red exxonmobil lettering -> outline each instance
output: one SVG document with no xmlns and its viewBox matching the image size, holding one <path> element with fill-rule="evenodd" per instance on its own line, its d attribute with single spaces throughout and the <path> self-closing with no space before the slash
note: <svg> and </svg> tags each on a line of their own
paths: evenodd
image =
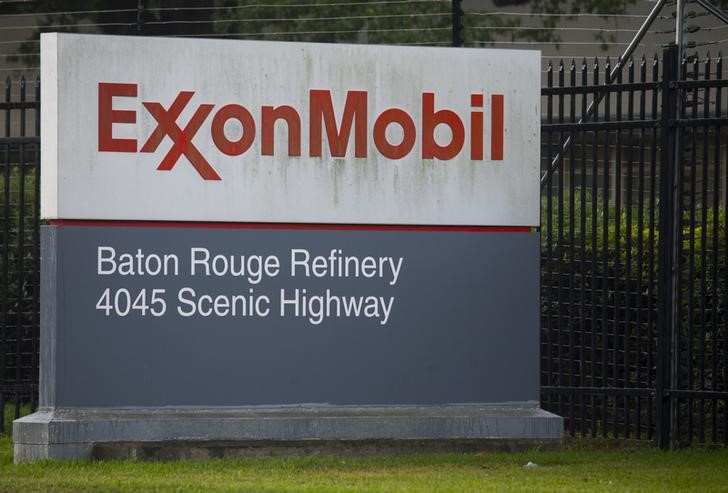
<svg viewBox="0 0 728 493">
<path fill-rule="evenodd" d="M 241 156 L 253 146 L 258 131 L 255 118 L 249 109 L 239 104 L 231 103 L 217 108 L 212 104 L 199 104 L 183 129 L 176 121 L 190 102 L 195 93 L 191 91 L 181 91 L 166 109 L 160 102 L 143 101 L 142 105 L 157 122 L 157 126 L 140 148 L 137 140 L 130 138 L 114 138 L 113 124 L 136 124 L 138 113 L 134 110 L 121 110 L 113 108 L 113 97 L 137 98 L 138 84 L 100 82 L 98 86 L 98 151 L 104 152 L 154 153 L 166 136 L 174 142 L 158 166 L 157 170 L 171 170 L 183 155 L 204 180 L 221 180 L 220 176 L 192 141 L 205 121 L 215 110 L 210 127 L 212 141 L 218 150 L 228 156 Z M 309 94 L 309 137 L 308 156 L 322 157 L 325 132 L 331 157 L 345 157 L 353 132 L 354 156 L 362 159 L 368 157 L 368 91 L 348 90 L 338 125 L 330 90 L 310 89 Z M 424 91 L 421 95 L 421 155 L 423 159 L 451 160 L 460 154 L 464 147 L 466 125 L 457 113 L 449 109 L 435 109 L 435 93 Z M 417 130 L 414 118 L 404 109 L 395 107 L 386 109 L 375 118 L 373 128 L 373 143 L 379 153 L 388 159 L 397 160 L 408 156 L 414 148 L 417 138 Z M 273 156 L 275 151 L 274 128 L 277 121 L 281 120 L 286 123 L 288 132 L 288 156 L 301 156 L 301 116 L 297 109 L 289 105 L 265 106 L 258 108 L 260 128 L 260 151 L 263 156 Z M 469 159 L 477 161 L 484 159 L 484 94 L 471 94 L 469 120 L 470 140 Z M 490 161 L 504 160 L 504 94 L 491 94 L 490 99 Z M 229 120 L 235 120 L 242 126 L 242 135 L 236 140 L 230 140 L 223 129 Z M 435 140 L 435 130 L 441 124 L 450 129 L 450 141 L 443 145 Z M 402 137 L 400 143 L 392 143 L 387 136 L 387 128 L 394 123 L 401 128 Z"/>
</svg>

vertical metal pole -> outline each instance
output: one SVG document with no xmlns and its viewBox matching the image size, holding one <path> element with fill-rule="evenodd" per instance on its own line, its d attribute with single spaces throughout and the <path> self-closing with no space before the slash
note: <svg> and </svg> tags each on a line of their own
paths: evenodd
<svg viewBox="0 0 728 493">
<path fill-rule="evenodd" d="M 143 25 L 143 11 L 144 9 L 143 4 L 143 0 L 138 0 L 137 7 L 137 18 L 136 29 L 139 34 L 141 34 Z"/>
<path fill-rule="evenodd" d="M 556 380 L 554 376 L 553 360 L 554 347 L 553 340 L 555 331 L 553 321 L 552 297 L 554 293 L 553 286 L 553 192 L 553 176 L 549 174 L 546 192 L 546 249 L 545 274 L 542 269 L 542 285 L 546 286 L 543 302 L 548 308 L 545 314 L 546 320 L 546 331 L 545 336 L 546 342 L 545 356 L 546 360 L 541 369 L 542 373 L 545 372 L 546 377 L 543 381 L 545 385 L 552 386 Z M 546 104 L 546 120 L 548 124 L 553 123 L 553 95 L 548 94 Z M 545 141 L 547 158 L 551 158 L 552 150 L 553 134 L 550 130 L 541 139 Z M 550 61 L 547 67 L 547 87 L 553 87 L 553 68 Z M 543 404 L 546 409 L 552 409 L 552 394 L 548 393 Z"/>
<path fill-rule="evenodd" d="M 673 244 L 671 271 L 672 275 L 670 280 L 672 292 L 671 304 L 673 312 L 670 325 L 671 335 L 671 356 L 670 388 L 677 389 L 679 385 L 679 333 L 681 325 L 680 308 L 680 278 L 680 259 L 683 199 L 681 195 L 682 165 L 683 161 L 681 140 L 683 132 L 677 128 L 674 132 L 674 168 L 672 196 L 673 218 L 673 229 L 670 238 Z M 677 0 L 676 7 L 676 35 L 675 42 L 677 51 L 675 60 L 674 73 L 675 80 L 679 82 L 682 78 L 682 62 L 685 52 L 684 27 L 686 0 Z M 679 422 L 679 401 L 670 398 L 671 411 L 670 418 L 670 448 L 676 448 L 679 441 L 678 432 Z M 683 113 L 683 90 L 676 86 L 674 92 L 673 106 L 675 110 L 675 118 L 680 118 Z"/>
<path fill-rule="evenodd" d="M 659 347 L 656 342 L 661 320 L 659 299 L 655 304 L 656 293 L 659 297 L 659 277 L 657 277 L 655 247 L 659 242 L 656 233 L 656 210 L 660 213 L 657 204 L 657 177 L 658 171 L 657 146 L 660 129 L 653 127 L 651 136 L 653 144 L 650 150 L 649 182 L 648 243 L 649 254 L 648 261 L 648 282 L 647 297 L 648 313 L 647 317 L 648 335 L 647 367 L 648 382 L 656 388 L 657 368 L 655 363 L 658 358 L 657 351 Z M 654 427 L 655 431 L 653 433 L 653 424 L 655 416 L 655 407 L 662 403 L 658 392 L 656 398 L 649 400 L 647 431 L 648 429 L 648 439 L 653 439 L 655 434 L 659 434 L 659 423 Z M 653 88 L 651 92 L 651 119 L 658 122 L 659 118 L 658 88 Z M 653 59 L 651 80 L 655 83 L 659 81 L 659 59 L 656 54 Z"/>
<path fill-rule="evenodd" d="M 463 30 L 463 19 L 462 0 L 452 0 L 451 4 L 452 6 L 452 41 L 454 47 L 462 47 L 464 43 Z"/>
<path fill-rule="evenodd" d="M 40 325 L 40 179 L 40 146 L 39 142 L 34 145 L 35 154 L 34 161 L 35 187 L 34 192 L 34 245 L 32 274 L 34 279 L 33 300 L 33 321 L 31 334 L 32 360 L 31 364 L 32 374 L 31 382 L 36 385 L 31 395 L 31 413 L 36 411 L 38 401 L 39 365 L 38 356 Z M 38 75 L 35 82 L 35 127 L 34 135 L 40 138 L 40 122 L 41 118 L 40 105 L 40 79 Z"/>
<path fill-rule="evenodd" d="M 2 286 L 0 286 L 0 373 L 0 432 L 4 432 L 4 423 L 5 397 L 2 393 L 2 385 L 5 381 L 6 356 L 9 352 L 7 341 L 9 334 L 8 322 L 9 300 L 8 292 L 10 285 L 9 281 L 10 223 L 12 219 L 10 211 L 10 165 L 9 144 L 4 144 L 3 149 L 3 200 L 2 233 L 3 243 L 1 249 L 2 279 Z M 11 78 L 7 77 L 5 83 L 5 92 L 4 103 L 10 103 L 11 93 Z M 5 109 L 5 129 L 4 134 L 6 138 L 10 137 L 10 110 Z"/>
<path fill-rule="evenodd" d="M 25 185 L 26 177 L 25 144 L 21 143 L 19 147 L 18 210 L 17 252 L 16 266 L 17 272 L 16 303 L 19 308 L 16 314 L 15 353 L 15 382 L 18 386 L 18 390 L 15 395 L 15 419 L 20 418 L 21 406 L 21 383 L 23 379 L 22 364 L 22 359 L 24 336 L 24 324 L 27 320 L 24 313 L 25 303 L 25 287 L 26 275 L 24 262 L 26 253 L 25 246 L 26 234 L 25 217 L 26 219 Z M 20 111 L 20 138 L 25 137 L 26 111 L 23 104 Z M 24 103 L 26 99 L 26 80 L 23 76 L 20 81 L 20 102 Z"/>
<path fill-rule="evenodd" d="M 662 151 L 660 171 L 659 229 L 658 272 L 658 296 L 657 355 L 656 368 L 657 434 L 658 446 L 663 449 L 670 448 L 672 423 L 672 399 L 669 393 L 672 381 L 672 343 L 675 309 L 674 305 L 675 299 L 673 270 L 674 266 L 674 203 L 678 198 L 675 193 L 676 175 L 675 135 L 676 127 L 670 120 L 674 118 L 676 92 L 674 83 L 678 65 L 678 47 L 670 44 L 663 52 L 663 71 L 661 113 L 661 143 Z"/>
<path fill-rule="evenodd" d="M 676 9 L 676 34 L 675 43 L 677 46 L 678 52 L 677 56 L 678 62 L 683 59 L 684 49 L 684 36 L 685 0 L 677 0 Z M 675 68 L 678 80 L 679 79 L 680 63 Z"/>
</svg>

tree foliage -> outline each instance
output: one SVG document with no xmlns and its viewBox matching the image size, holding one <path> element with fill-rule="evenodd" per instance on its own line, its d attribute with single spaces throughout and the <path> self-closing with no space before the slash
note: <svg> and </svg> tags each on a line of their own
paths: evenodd
<svg viewBox="0 0 728 493">
<path fill-rule="evenodd" d="M 310 7 L 299 0 L 283 0 L 272 4 L 260 5 L 260 1 L 232 0 L 217 0 L 216 4 L 223 8 L 216 11 L 213 17 L 216 21 L 215 30 L 216 34 L 233 35 L 242 33 L 246 36 L 297 41 L 354 42 L 395 44 L 410 43 L 451 43 L 452 19 L 451 8 L 448 2 L 407 3 L 353 2 L 349 0 L 328 0 L 324 2 L 314 2 Z"/>
</svg>

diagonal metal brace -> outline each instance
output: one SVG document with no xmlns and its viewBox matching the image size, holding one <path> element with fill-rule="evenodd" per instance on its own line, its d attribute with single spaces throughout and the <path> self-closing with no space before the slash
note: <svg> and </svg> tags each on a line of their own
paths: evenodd
<svg viewBox="0 0 728 493">
<path fill-rule="evenodd" d="M 706 0 L 696 0 L 697 3 L 706 10 L 725 23 L 728 24 L 728 14 L 718 7 L 715 6 Z"/>
<path fill-rule="evenodd" d="M 648 31 L 662 10 L 667 0 L 658 0 L 643 24 L 618 60 L 605 83 L 610 84 L 616 79 L 616 75 L 622 70 L 625 62 L 629 59 Z M 562 148 L 552 161 L 548 169 L 542 176 L 540 181 L 541 191 L 545 188 L 548 178 L 554 171 L 562 159 L 566 151 L 570 147 L 572 140 L 571 134 L 562 144 Z M 606 93 L 602 92 L 589 105 L 584 116 L 583 115 L 576 125 L 587 122 L 593 115 L 594 111 L 601 101 Z"/>
</svg>

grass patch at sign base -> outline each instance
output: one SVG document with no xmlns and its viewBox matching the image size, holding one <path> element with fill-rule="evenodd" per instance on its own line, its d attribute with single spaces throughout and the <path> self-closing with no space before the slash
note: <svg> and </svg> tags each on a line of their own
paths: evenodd
<svg viewBox="0 0 728 493">
<path fill-rule="evenodd" d="M 212 460 L 198 462 L 76 461 L 65 462 L 47 461 L 17 465 L 12 463 L 12 442 L 9 435 L 0 435 L 0 492 L 46 491 L 69 492 L 92 491 L 126 492 L 147 491 L 201 492 L 214 491 L 250 491 L 261 492 L 284 491 L 318 492 L 339 491 L 537 491 L 552 492 L 589 491 L 697 491 L 728 491 L 728 449 L 710 451 L 693 449 L 674 452 L 664 452 L 647 447 L 641 442 L 618 443 L 622 448 L 615 449 L 611 442 L 585 439 L 568 440 L 562 452 L 535 451 L 515 453 L 435 454 L 372 458 L 305 457 L 291 458 Z M 529 461 L 538 467 L 523 468 Z"/>
</svg>

